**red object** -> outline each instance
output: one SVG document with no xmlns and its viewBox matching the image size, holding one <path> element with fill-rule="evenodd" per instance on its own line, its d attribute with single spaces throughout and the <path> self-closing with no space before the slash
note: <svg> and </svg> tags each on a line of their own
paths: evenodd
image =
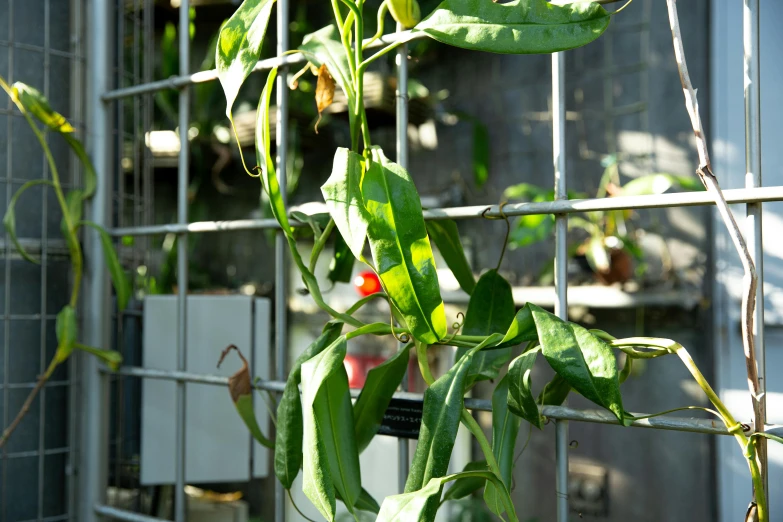
<svg viewBox="0 0 783 522">
<path fill-rule="evenodd" d="M 345 356 L 344 364 L 348 375 L 349 383 L 349 387 L 355 389 L 359 389 L 364 386 L 368 372 L 373 368 L 385 361 L 385 359 L 380 357 L 369 355 L 349 354 Z"/>
<path fill-rule="evenodd" d="M 373 271 L 365 271 L 358 274 L 354 279 L 354 285 L 358 293 L 363 297 L 365 297 L 381 291 L 382 287 L 378 277 Z"/>
</svg>

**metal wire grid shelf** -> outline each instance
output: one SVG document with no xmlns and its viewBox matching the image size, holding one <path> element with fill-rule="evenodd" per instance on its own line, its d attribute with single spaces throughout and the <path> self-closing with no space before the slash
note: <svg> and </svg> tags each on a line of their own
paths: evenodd
<svg viewBox="0 0 783 522">
<path fill-rule="evenodd" d="M 91 1 L 89 13 L 94 25 L 88 35 L 90 56 L 89 72 L 91 127 L 93 159 L 100 176 L 97 203 L 92 210 L 92 219 L 108 228 L 113 236 L 145 236 L 169 232 L 182 237 L 188 234 L 256 229 L 278 229 L 275 219 L 188 222 L 187 195 L 189 148 L 187 140 L 182 140 L 178 164 L 178 203 L 177 222 L 163 225 L 112 227 L 109 210 L 110 190 L 105 173 L 113 171 L 111 141 L 111 103 L 168 89 L 179 89 L 179 129 L 188 128 L 190 109 L 189 86 L 218 79 L 215 71 L 189 72 L 190 42 L 187 29 L 179 31 L 179 76 L 112 89 L 108 73 L 111 58 L 105 42 L 111 41 L 112 11 L 107 2 Z M 562 319 L 567 317 L 566 240 L 568 214 L 599 210 L 656 208 L 714 204 L 710 194 L 699 192 L 577 200 L 567 200 L 565 168 L 565 53 L 552 54 L 553 146 L 554 181 L 556 201 L 507 205 L 502 209 L 506 215 L 552 214 L 556 215 L 555 312 Z M 95 520 L 97 515 L 125 521 L 152 522 L 163 520 L 106 505 L 106 427 L 105 422 L 107 372 L 91 359 L 84 369 L 84 426 L 79 507 L 81 520 Z M 783 186 L 760 188 L 758 0 L 745 0 L 745 68 L 750 84 L 746 91 L 747 172 L 755 173 L 744 189 L 725 190 L 726 201 L 748 205 L 748 232 L 757 264 L 762 259 L 761 219 L 753 219 L 762 202 L 783 200 Z M 140 367 L 122 367 L 120 375 L 177 382 L 176 463 L 174 521 L 185 521 L 185 383 L 227 385 L 227 378 L 187 372 L 186 303 L 188 275 L 188 254 L 185 241 L 178 241 L 178 315 L 177 372 Z M 616 424 L 616 419 L 605 412 L 577 410 L 566 406 L 546 406 L 542 413 L 556 422 L 556 468 L 557 522 L 568 521 L 567 475 L 568 471 L 568 421 Z M 89 343 L 108 346 L 110 321 L 106 273 L 90 273 L 86 323 Z M 407 50 L 403 45 L 397 53 L 397 162 L 407 167 Z M 632 426 L 710 434 L 729 435 L 724 426 L 710 420 L 665 416 L 635 421 Z M 259 383 L 261 389 L 280 392 L 285 384 L 286 314 L 276 313 L 275 380 Z M 277 163 L 285 165 L 288 106 L 284 74 L 277 78 Z M 498 206 L 468 206 L 427 210 L 424 219 L 474 219 L 486 215 L 499 215 Z M 275 309 L 286 310 L 285 245 L 280 233 L 275 244 Z M 288 50 L 289 0 L 277 0 L 277 56 Z M 304 62 L 300 54 L 293 54 L 261 61 L 254 67 L 257 71 Z M 756 312 L 759 373 L 764 377 L 763 310 L 759 305 Z M 371 48 L 402 39 L 410 40 L 417 36 L 400 31 L 376 41 Z M 399 459 L 400 474 L 404 483 L 408 464 L 407 445 L 401 441 Z M 276 520 L 284 520 L 284 491 L 276 484 Z M 188 27 L 189 0 L 180 0 L 179 27 Z M 490 401 L 465 399 L 466 408 L 490 411 Z M 100 246 L 96 244 L 90 248 L 95 267 L 102 267 Z M 395 396 L 422 400 L 422 396 L 402 391 Z M 763 289 L 760 266 L 759 292 Z"/>
</svg>

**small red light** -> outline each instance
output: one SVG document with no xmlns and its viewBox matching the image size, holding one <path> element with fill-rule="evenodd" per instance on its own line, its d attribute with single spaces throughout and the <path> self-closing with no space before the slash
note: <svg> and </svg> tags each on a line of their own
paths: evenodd
<svg viewBox="0 0 783 522">
<path fill-rule="evenodd" d="M 371 271 L 363 271 L 354 278 L 354 284 L 357 291 L 362 297 L 365 297 L 381 291 L 381 284 L 377 275 Z"/>
</svg>

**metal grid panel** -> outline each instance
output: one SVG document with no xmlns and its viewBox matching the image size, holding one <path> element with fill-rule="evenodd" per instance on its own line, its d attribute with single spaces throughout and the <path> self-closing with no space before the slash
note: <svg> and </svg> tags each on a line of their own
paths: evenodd
<svg viewBox="0 0 783 522">
<path fill-rule="evenodd" d="M 178 172 L 178 218 L 176 224 L 153 226 L 140 225 L 113 227 L 112 234 L 141 236 L 162 233 L 176 233 L 179 238 L 179 262 L 178 371 L 166 372 L 137 367 L 123 367 L 121 375 L 172 380 L 178 383 L 177 439 L 180 450 L 177 455 L 176 473 L 175 520 L 179 522 L 185 519 L 184 476 L 184 384 L 190 382 L 224 385 L 226 380 L 215 376 L 192 374 L 185 371 L 186 343 L 184 327 L 187 281 L 187 253 L 184 239 L 188 234 L 246 229 L 277 229 L 277 224 L 271 220 L 188 223 L 186 201 L 188 158 L 187 140 L 182 140 Z M 551 213 L 556 215 L 556 314 L 567 318 L 566 246 L 567 214 L 581 211 L 632 208 L 649 208 L 713 204 L 704 192 L 575 201 L 566 200 L 565 169 L 565 141 L 564 54 L 559 53 L 552 56 L 553 143 L 556 201 L 551 203 L 510 205 L 503 208 L 506 215 Z M 758 61 L 758 6 L 756 0 L 745 0 L 745 50 L 746 80 L 752 87 L 746 90 L 746 130 L 748 138 L 748 189 L 725 192 L 729 201 L 749 203 L 748 235 L 753 237 L 756 256 L 760 261 L 762 251 L 760 202 L 783 200 L 783 187 L 766 187 L 762 190 L 759 166 Z M 180 76 L 164 81 L 148 82 L 110 90 L 98 71 L 92 78 L 97 83 L 92 93 L 102 124 L 106 123 L 108 102 L 174 88 L 180 89 L 179 129 L 187 128 L 189 118 L 188 85 L 217 79 L 214 71 L 190 74 L 187 68 L 189 42 L 186 30 L 180 32 Z M 615 424 L 613 419 L 600 413 L 580 411 L 565 407 L 546 407 L 544 413 L 557 421 L 557 522 L 566 522 L 568 515 L 566 479 L 568 470 L 567 447 L 567 424 L 569 420 Z M 90 488 L 84 496 L 86 520 L 102 515 L 122 520 L 150 522 L 157 519 L 106 506 L 102 501 L 100 465 L 84 468 Z M 664 416 L 633 424 L 652 428 L 727 435 L 726 429 L 714 427 L 709 421 Z M 286 347 L 284 313 L 277 313 L 276 381 L 260 383 L 263 390 L 280 391 L 283 385 Z M 280 75 L 277 92 L 278 122 L 277 131 L 278 165 L 284 165 L 286 156 L 287 97 L 283 82 L 285 74 Z M 276 244 L 276 306 L 279 311 L 286 307 L 284 261 L 285 246 L 278 232 Z M 477 218 L 486 210 L 486 206 L 429 210 L 425 215 L 426 219 Z M 405 164 L 407 154 L 405 133 L 406 95 L 402 89 L 398 94 L 398 161 Z M 288 48 L 288 1 L 280 0 L 278 4 L 278 55 Z M 302 62 L 301 55 L 259 61 L 256 71 Z M 93 423 L 89 429 L 94 437 L 101 432 L 97 419 L 101 411 L 99 402 L 93 402 L 86 413 Z M 763 320 L 756 323 L 760 369 L 764 376 Z M 95 155 L 105 163 L 109 144 L 102 135 L 93 144 Z M 398 53 L 398 85 L 405 86 L 406 69 L 405 48 Z M 93 20 L 110 20 L 110 13 L 96 0 L 93 4 Z M 188 0 L 181 0 L 179 26 L 184 29 L 188 23 Z M 95 300 L 105 293 L 105 274 L 95 281 Z M 465 400 L 469 408 L 489 410 L 488 401 Z M 278 487 L 276 496 L 277 518 L 283 520 L 282 490 Z M 100 384 L 99 368 L 89 368 L 94 384 Z M 97 445 L 91 448 L 97 462 L 105 452 Z M 388 43 L 396 37 L 390 35 L 377 44 Z M 99 67 L 105 55 L 101 55 L 93 67 Z M 400 470 L 408 465 L 401 457 Z M 488 214 L 500 214 L 496 206 Z M 401 392 L 402 397 L 421 397 Z"/>
<path fill-rule="evenodd" d="M 29 190 L 17 211 L 20 243 L 41 261 L 39 266 L 31 265 L 21 257 L 4 233 L 3 241 L 1 314 L 2 346 L 0 353 L 0 425 L 7 427 L 17 413 L 57 348 L 54 330 L 55 317 L 67 297 L 69 269 L 66 246 L 59 233 L 60 210 L 56 200 L 45 190 Z M 68 412 L 75 399 L 75 388 L 71 386 L 72 364 L 59 368 L 42 390 L 27 415 L 0 454 L 0 521 L 47 520 L 66 520 L 72 518 L 74 483 L 68 470 L 75 455 L 75 422 Z M 84 120 L 81 91 L 84 57 L 80 35 L 84 33 L 81 1 L 38 0 L 32 3 L 9 0 L 0 5 L 0 73 L 10 82 L 21 81 L 38 87 L 58 110 L 63 112 L 83 136 Z M 5 211 L 14 193 L 29 179 L 50 177 L 48 165 L 22 116 L 10 100 L 4 97 L 0 112 L 3 140 L 0 161 L 5 171 L 0 187 Z M 56 137 L 49 139 L 65 188 L 80 184 L 79 165 Z"/>
</svg>

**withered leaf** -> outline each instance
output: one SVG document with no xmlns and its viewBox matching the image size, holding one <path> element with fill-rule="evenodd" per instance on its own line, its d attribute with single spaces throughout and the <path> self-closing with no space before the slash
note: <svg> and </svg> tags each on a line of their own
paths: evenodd
<svg viewBox="0 0 783 522">
<path fill-rule="evenodd" d="M 324 63 L 318 68 L 318 76 L 315 96 L 319 117 L 315 124 L 315 132 L 318 133 L 318 125 L 321 119 L 322 113 L 328 106 L 332 104 L 336 85 L 335 81 Z"/>
</svg>

